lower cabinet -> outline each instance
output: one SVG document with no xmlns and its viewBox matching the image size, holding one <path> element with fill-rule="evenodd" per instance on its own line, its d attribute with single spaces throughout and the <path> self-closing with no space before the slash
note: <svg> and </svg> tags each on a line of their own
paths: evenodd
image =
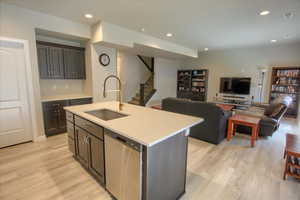
<svg viewBox="0 0 300 200">
<path fill-rule="evenodd" d="M 105 183 L 105 179 L 104 177 L 105 173 L 104 166 L 104 142 L 100 138 L 96 137 L 92 134 L 81 128 L 75 125 L 75 141 L 77 149 L 75 156 L 82 165 L 101 183 L 103 184 Z"/>
<path fill-rule="evenodd" d="M 63 107 L 68 106 L 79 105 L 88 104 L 92 103 L 92 98 L 83 98 L 81 99 L 77 99 L 65 100 L 55 101 L 45 102 L 42 104 L 43 110 L 44 122 L 45 132 L 46 136 L 50 136 L 55 135 L 62 133 L 64 133 L 67 131 L 66 120 L 66 113 Z"/>
<path fill-rule="evenodd" d="M 76 155 L 76 153 L 75 140 L 69 137 L 68 136 L 68 140 L 69 150 L 74 154 L 72 155 Z"/>
<path fill-rule="evenodd" d="M 77 127 L 75 127 L 75 141 L 77 145 L 77 158 L 83 166 L 84 165 L 87 169 L 88 167 L 89 158 L 88 151 L 88 145 L 87 138 L 89 134 L 85 131 L 84 130 Z"/>
<path fill-rule="evenodd" d="M 92 135 L 89 135 L 88 137 L 88 141 L 89 163 L 89 168 L 92 174 L 100 180 L 104 179 L 105 170 L 104 169 L 104 142 L 101 140 L 97 138 Z"/>
<path fill-rule="evenodd" d="M 65 101 L 51 101 L 53 102 L 49 102 L 43 103 L 43 108 L 44 124 L 46 136 L 50 136 L 55 135 L 61 133 L 65 133 L 66 131 L 66 115 L 64 110 L 63 109 L 64 106 L 67 106 L 67 102 Z"/>
</svg>

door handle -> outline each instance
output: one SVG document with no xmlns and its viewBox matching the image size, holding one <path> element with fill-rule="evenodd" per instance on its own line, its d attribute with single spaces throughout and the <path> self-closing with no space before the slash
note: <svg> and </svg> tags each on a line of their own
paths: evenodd
<svg viewBox="0 0 300 200">
<path fill-rule="evenodd" d="M 89 136 L 85 136 L 84 141 L 86 144 L 89 144 L 90 140 L 90 137 Z"/>
</svg>

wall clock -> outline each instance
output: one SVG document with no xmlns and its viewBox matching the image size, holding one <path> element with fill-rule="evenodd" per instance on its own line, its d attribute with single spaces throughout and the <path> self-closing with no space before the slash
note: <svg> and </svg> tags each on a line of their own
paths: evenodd
<svg viewBox="0 0 300 200">
<path fill-rule="evenodd" d="M 99 57 L 99 60 L 100 64 L 104 66 L 108 66 L 110 62 L 110 58 L 106 53 L 102 53 Z"/>
</svg>

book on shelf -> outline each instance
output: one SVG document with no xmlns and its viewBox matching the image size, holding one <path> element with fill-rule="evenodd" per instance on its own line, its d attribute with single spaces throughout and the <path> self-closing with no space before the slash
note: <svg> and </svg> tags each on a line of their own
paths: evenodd
<svg viewBox="0 0 300 200">
<path fill-rule="evenodd" d="M 276 85 L 272 85 L 272 92 L 276 92 L 289 93 L 297 93 L 298 90 L 296 89 L 299 89 L 295 86 L 283 86 L 279 85 L 281 86 Z"/>
<path fill-rule="evenodd" d="M 276 74 L 279 78 L 281 76 L 290 77 L 298 77 L 300 72 L 300 70 L 298 69 L 278 69 Z"/>
</svg>

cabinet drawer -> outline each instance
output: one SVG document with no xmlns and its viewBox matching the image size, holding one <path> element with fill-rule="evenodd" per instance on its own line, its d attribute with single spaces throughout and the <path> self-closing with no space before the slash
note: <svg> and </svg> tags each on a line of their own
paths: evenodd
<svg viewBox="0 0 300 200">
<path fill-rule="evenodd" d="M 74 135 L 74 125 L 72 123 L 68 122 L 67 123 L 67 132 L 69 137 L 73 139 L 75 138 Z"/>
<path fill-rule="evenodd" d="M 92 102 L 92 98 L 84 98 L 80 99 L 73 99 L 69 101 L 70 106 L 76 105 L 91 104 Z"/>
<path fill-rule="evenodd" d="M 84 129 L 93 135 L 103 140 L 104 135 L 103 131 L 104 132 L 102 127 L 91 122 L 81 118 L 77 116 L 75 116 L 75 125 Z"/>
<path fill-rule="evenodd" d="M 66 112 L 66 119 L 71 122 L 74 122 L 74 115 L 71 113 L 67 111 Z"/>
<path fill-rule="evenodd" d="M 75 156 L 75 143 L 74 139 L 73 139 L 69 137 L 68 136 L 68 141 L 69 149 Z"/>
</svg>

